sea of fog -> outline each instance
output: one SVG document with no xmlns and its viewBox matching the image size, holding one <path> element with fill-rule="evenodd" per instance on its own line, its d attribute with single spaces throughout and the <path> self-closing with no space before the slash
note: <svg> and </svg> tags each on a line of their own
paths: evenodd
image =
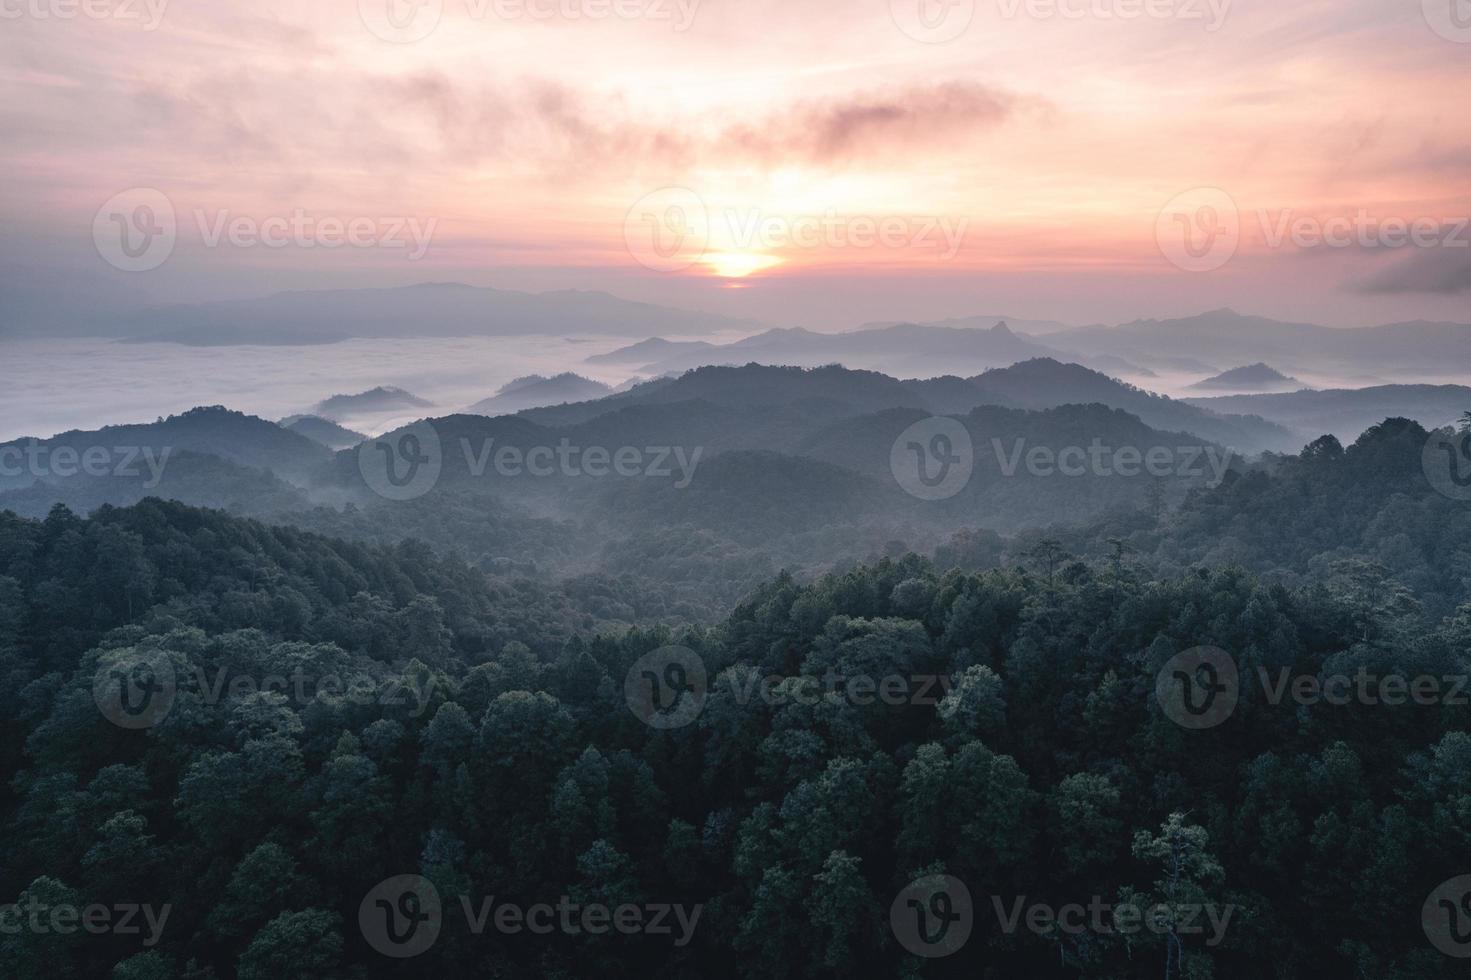
<svg viewBox="0 0 1471 980">
<path fill-rule="evenodd" d="M 219 405 L 272 420 L 310 411 L 317 403 L 334 394 L 353 394 L 382 385 L 397 386 L 434 403 L 432 407 L 405 412 L 341 417 L 338 421 L 358 431 L 374 435 L 422 417 L 452 414 L 495 394 L 505 383 L 529 374 L 552 375 L 569 371 L 615 386 L 646 377 L 636 365 L 589 365 L 585 359 L 628 345 L 631 339 L 603 337 L 521 337 L 490 338 L 360 339 L 325 345 L 192 347 L 165 343 L 131 344 L 108 339 L 0 339 L 0 441 L 117 424 L 147 422 L 201 405 Z M 1421 376 L 1341 377 L 1295 372 L 1298 381 L 1313 388 L 1352 387 L 1390 383 L 1471 383 L 1471 376 L 1463 365 L 1447 365 L 1448 376 L 1431 378 Z M 1122 380 L 1178 399 L 1235 393 L 1192 389 L 1200 374 L 1162 373 L 1152 377 L 1123 376 Z M 883 357 L 847 365 L 853 368 L 886 371 Z M 937 361 L 930 376 L 961 369 L 956 364 Z M 701 337 L 724 344 L 741 335 Z"/>
<path fill-rule="evenodd" d="M 512 338 L 357 339 L 329 345 L 192 347 L 173 344 L 129 344 L 106 339 L 0 339 L 0 441 L 117 424 L 147 422 L 201 405 L 220 405 L 272 420 L 307 411 L 332 394 L 352 394 L 381 385 L 396 385 L 435 403 L 420 415 L 447 415 L 493 395 L 504 383 L 529 374 L 549 375 L 571 371 L 615 386 L 639 375 L 635 367 L 589 365 L 585 358 L 631 344 L 630 338 Z M 342 423 L 376 434 L 403 416 L 343 418 Z"/>
</svg>

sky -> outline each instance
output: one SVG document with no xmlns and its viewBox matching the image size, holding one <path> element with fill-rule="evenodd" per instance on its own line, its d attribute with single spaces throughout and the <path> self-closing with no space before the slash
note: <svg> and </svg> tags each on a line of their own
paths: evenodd
<svg viewBox="0 0 1471 980">
<path fill-rule="evenodd" d="M 516 289 L 598 288 L 636 299 L 828 330 L 871 321 L 1001 314 L 1082 324 L 1184 315 L 1223 306 L 1288 320 L 1355 325 L 1423 318 L 1471 322 L 1471 2 L 1454 0 L 420 0 L 0 0 L 0 221 L 0 291 L 19 306 L 100 309 L 266 295 L 281 290 L 454 281 Z"/>
</svg>

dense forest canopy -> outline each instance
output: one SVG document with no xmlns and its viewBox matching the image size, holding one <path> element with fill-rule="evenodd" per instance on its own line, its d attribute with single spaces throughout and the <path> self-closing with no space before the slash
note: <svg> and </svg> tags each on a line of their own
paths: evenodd
<svg viewBox="0 0 1471 980">
<path fill-rule="evenodd" d="M 1438 620 L 1361 575 L 1291 587 L 1228 568 L 1154 576 L 1128 553 L 1084 561 L 1043 547 L 1025 565 L 970 572 L 907 554 L 802 583 L 778 574 L 712 627 L 595 632 L 568 598 L 508 583 L 418 545 L 365 546 L 151 499 L 130 508 L 0 521 L 0 646 L 9 680 L 4 889 L 23 908 L 144 906 L 158 928 L 100 936 L 27 931 L 0 936 L 5 975 L 150 977 L 395 976 L 401 961 L 376 955 L 359 906 L 379 883 L 407 874 L 439 896 L 436 940 L 411 962 L 416 971 L 499 976 L 1054 976 L 1184 976 L 1459 977 L 1461 966 L 1426 942 L 1419 901 L 1470 860 L 1471 752 L 1464 693 L 1443 685 L 1431 702 L 1400 705 L 1273 697 L 1279 677 L 1463 678 L 1471 645 L 1471 605 Z M 486 925 L 485 903 L 557 904 L 681 912 L 670 932 L 539 934 Z M 1230 715 L 1208 729 L 1182 726 L 1156 683 L 1178 656 L 1203 646 L 1224 652 L 1241 676 Z M 698 711 L 672 725 L 648 724 L 630 694 L 652 659 L 701 671 Z M 891 925 L 891 906 L 908 888 L 918 909 L 968 908 L 967 939 L 944 959 L 912 955 L 910 928 Z M 1074 931 L 1030 910 L 1095 904 L 1115 927 L 1135 908 L 1173 916 L 1174 927 Z M 117 711 L 141 670 L 166 706 L 130 719 Z"/>
<path fill-rule="evenodd" d="M 916 391 L 882 375 L 833 369 L 708 373 L 694 402 L 671 381 L 604 411 L 569 405 L 555 429 L 528 417 L 448 416 L 338 454 L 285 429 L 218 408 L 102 432 L 178 450 L 166 470 L 37 481 L 5 491 L 0 518 L 0 666 L 14 695 L 4 706 L 0 970 L 6 976 L 181 980 L 398 976 L 404 970 L 499 977 L 770 977 L 1423 978 L 1463 976 L 1462 911 L 1471 876 L 1471 509 L 1432 464 L 1461 436 L 1390 417 L 1346 445 L 1326 435 L 1295 454 L 1244 457 L 1100 403 L 1043 408 L 982 404 L 942 417 L 905 405 Z M 487 478 L 456 445 L 531 448 L 556 441 L 671 449 L 669 479 Z M 1064 479 L 1067 446 L 1187 449 L 1218 469 L 1185 476 L 1098 469 Z M 361 453 L 422 448 L 421 434 L 445 448 L 431 487 L 399 495 L 374 484 Z M 1000 435 L 1043 457 L 1039 466 L 986 457 Z M 940 477 L 901 474 L 907 451 L 938 453 Z M 932 402 L 973 397 L 961 378 L 924 387 Z M 81 452 L 100 434 L 70 433 L 46 445 Z M 946 482 L 957 444 L 972 446 L 962 481 Z"/>
</svg>

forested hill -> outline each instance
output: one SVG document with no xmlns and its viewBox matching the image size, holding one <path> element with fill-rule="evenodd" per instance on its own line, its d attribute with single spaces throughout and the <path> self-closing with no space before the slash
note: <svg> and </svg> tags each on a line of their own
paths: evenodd
<svg viewBox="0 0 1471 980">
<path fill-rule="evenodd" d="M 366 548 L 179 505 L 150 502 L 81 519 L 59 510 L 44 521 L 0 519 L 0 655 L 13 697 L 4 700 L 4 895 L 20 904 L 143 902 L 169 913 L 158 933 L 80 936 L 35 929 L 0 935 L 0 976 L 169 980 L 431 976 L 594 978 L 1160 977 L 1167 937 L 1004 929 L 1016 901 L 1205 904 L 1224 925 L 1182 937 L 1182 977 L 1460 978 L 1461 964 L 1430 947 L 1420 927 L 1420 901 L 1453 871 L 1471 867 L 1471 736 L 1451 690 L 1433 704 L 1272 703 L 1255 676 L 1465 676 L 1471 641 L 1471 607 L 1443 622 L 1401 615 L 1355 589 L 1270 587 L 1239 571 L 1192 571 L 1157 581 L 1124 563 L 1067 561 L 987 573 L 946 572 L 913 555 L 802 584 L 777 576 L 712 630 L 583 636 L 533 593 L 489 589 L 479 574 L 418 547 Z M 700 914 L 684 935 L 472 934 L 460 902 L 679 904 Z M 923 962 L 902 949 L 888 911 L 916 876 L 941 873 L 966 884 L 974 914 L 967 944 L 947 960 Z M 436 942 L 407 964 L 371 950 L 358 909 L 380 881 L 421 874 L 444 900 Z M 1239 699 L 1208 728 L 1185 728 L 1157 686 L 1181 652 L 1214 646 L 1240 671 Z M 705 674 L 689 715 L 654 726 L 634 695 L 640 677 L 671 659 Z M 151 687 L 141 714 L 122 712 L 117 679 L 145 670 Z M 903 679 L 903 698 L 860 698 L 860 680 Z M 755 674 L 796 678 L 749 697 Z M 799 678 L 838 678 L 813 699 Z"/>
<path fill-rule="evenodd" d="M 1146 510 L 1114 511 L 1101 520 L 1023 532 L 1008 543 L 1007 554 L 1023 556 L 1042 539 L 1057 540 L 1065 552 L 1100 557 L 1121 553 L 1157 574 L 1174 575 L 1192 566 L 1240 566 L 1291 584 L 1351 580 L 1386 603 L 1402 593 L 1434 618 L 1452 614 L 1456 607 L 1471 600 L 1471 503 L 1439 492 L 1428 479 L 1424 459 L 1429 433 L 1412 420 L 1390 419 L 1370 429 L 1347 448 L 1328 435 L 1294 456 L 1274 457 L 1247 474 L 1230 474 L 1220 487 L 1190 493 L 1179 508 L 1157 519 Z"/>
</svg>

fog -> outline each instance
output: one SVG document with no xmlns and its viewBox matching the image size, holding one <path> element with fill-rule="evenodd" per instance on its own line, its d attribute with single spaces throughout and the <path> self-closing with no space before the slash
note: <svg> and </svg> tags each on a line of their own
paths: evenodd
<svg viewBox="0 0 1471 980">
<path fill-rule="evenodd" d="M 0 441 L 30 436 L 45 437 L 70 429 L 149 421 L 198 406 L 217 404 L 273 420 L 305 411 L 332 394 L 359 392 L 380 385 L 396 385 L 435 403 L 421 414 L 437 416 L 451 414 L 489 396 L 508 381 L 531 373 L 552 374 L 568 370 L 617 386 L 631 376 L 629 369 L 583 364 L 583 358 L 626 345 L 626 338 L 513 339 L 449 338 L 426 340 L 352 340 L 334 344 L 298 347 L 265 346 L 191 347 L 173 344 L 124 344 L 102 339 L 0 340 L 0 357 L 6 365 L 6 382 L 0 393 Z M 395 417 L 343 417 L 342 424 L 373 434 L 392 425 Z"/>
</svg>

